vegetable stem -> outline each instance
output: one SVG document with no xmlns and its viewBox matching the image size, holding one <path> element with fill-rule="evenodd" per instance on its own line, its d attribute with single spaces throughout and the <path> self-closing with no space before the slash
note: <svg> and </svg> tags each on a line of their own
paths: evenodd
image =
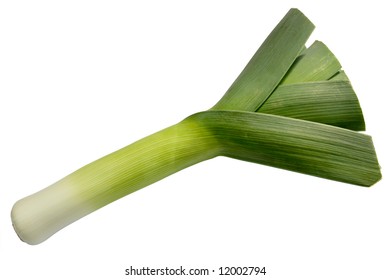
<svg viewBox="0 0 390 280">
<path fill-rule="evenodd" d="M 142 139 L 115 152 L 93 162 L 85 166 L 50 186 L 17 202 L 14 206 L 11 213 L 14 228 L 22 240 L 30 244 L 37 244 L 42 242 L 59 230 L 86 215 L 115 200 L 151 184 L 180 170 L 202 161 L 215 157 L 219 153 L 216 139 L 202 124 L 191 119 L 187 119 L 179 123 Z"/>
</svg>

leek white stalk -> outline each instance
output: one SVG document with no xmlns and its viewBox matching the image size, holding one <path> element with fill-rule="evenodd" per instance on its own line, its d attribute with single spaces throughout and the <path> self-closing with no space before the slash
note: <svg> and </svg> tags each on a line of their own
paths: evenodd
<svg viewBox="0 0 390 280">
<path fill-rule="evenodd" d="M 14 227 L 20 238 L 27 243 L 32 244 L 40 243 L 59 230 L 82 217 L 113 201 L 170 175 L 182 169 L 197 163 L 214 157 L 219 154 L 219 146 L 216 139 L 206 128 L 202 127 L 202 123 L 188 119 L 140 140 L 126 147 L 87 165 L 48 187 L 19 201 L 14 205 L 11 214 Z"/>
</svg>

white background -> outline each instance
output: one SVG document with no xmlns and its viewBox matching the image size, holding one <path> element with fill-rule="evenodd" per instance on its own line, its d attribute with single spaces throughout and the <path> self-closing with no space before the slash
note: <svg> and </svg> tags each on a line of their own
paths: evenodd
<svg viewBox="0 0 390 280">
<path fill-rule="evenodd" d="M 267 273 L 265 277 L 251 276 L 247 279 L 390 279 L 390 192 L 387 175 L 389 162 L 388 109 L 389 44 L 388 39 L 389 11 L 386 1 L 154 1 L 1 1 L 0 9 L 0 279 L 130 279 L 123 271 L 130 266 L 206 268 L 217 270 L 221 266 L 266 266 Z M 373 136 L 384 178 L 372 188 L 364 188 L 225 158 L 219 158 L 194 166 L 120 200 L 71 225 L 40 245 L 31 246 L 21 242 L 13 231 L 9 215 L 13 202 L 43 188 L 85 164 L 153 132 L 175 123 L 192 113 L 210 108 L 224 93 L 268 34 L 291 7 L 297 7 L 309 17 L 317 27 L 309 42 L 317 39 L 326 43 L 339 59 L 350 78 L 362 105 L 369 134 Z M 203 279 L 235 278 L 215 275 Z M 177 279 L 198 279 L 192 276 Z"/>
</svg>

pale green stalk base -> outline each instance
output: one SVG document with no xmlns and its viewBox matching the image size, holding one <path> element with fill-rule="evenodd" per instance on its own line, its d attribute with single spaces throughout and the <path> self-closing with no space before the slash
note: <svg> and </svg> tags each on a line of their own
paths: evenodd
<svg viewBox="0 0 390 280">
<path fill-rule="evenodd" d="M 216 140 L 200 123 L 188 119 L 140 140 L 126 147 L 85 166 L 45 189 L 18 201 L 14 206 L 11 213 L 13 225 L 19 237 L 28 244 L 39 244 L 64 227 L 105 205 L 128 194 L 153 183 L 182 169 L 197 163 L 214 157 L 220 153 Z"/>
</svg>

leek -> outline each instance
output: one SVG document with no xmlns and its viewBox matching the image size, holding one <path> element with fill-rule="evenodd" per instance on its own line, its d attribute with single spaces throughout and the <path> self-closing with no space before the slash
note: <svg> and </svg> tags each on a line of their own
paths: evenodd
<svg viewBox="0 0 390 280">
<path fill-rule="evenodd" d="M 39 244 L 66 226 L 96 210 L 120 198 L 192 165 L 219 156 L 223 156 L 272 166 L 324 178 L 362 186 L 371 186 L 382 177 L 371 137 L 356 131 L 364 129 L 364 121 L 358 100 L 348 80 L 336 58 L 323 43 L 317 42 L 305 49 L 305 43 L 315 26 L 297 9 L 291 9 L 271 33 L 220 101 L 209 110 L 194 114 L 174 125 L 142 139 L 83 167 L 50 186 L 15 203 L 11 212 L 12 223 L 20 239 L 29 244 Z"/>
</svg>

